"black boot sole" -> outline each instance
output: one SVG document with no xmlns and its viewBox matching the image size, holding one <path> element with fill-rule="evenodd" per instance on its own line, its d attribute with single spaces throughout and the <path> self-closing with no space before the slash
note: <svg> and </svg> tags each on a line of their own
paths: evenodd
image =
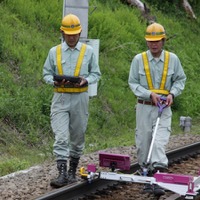
<svg viewBox="0 0 200 200">
<path fill-rule="evenodd" d="M 153 193 L 154 193 L 155 196 L 160 196 L 165 195 L 165 191 L 162 189 L 154 189 Z"/>
<path fill-rule="evenodd" d="M 68 185 L 68 182 L 60 184 L 56 183 L 50 183 L 50 186 L 56 188 L 58 188 Z"/>
</svg>

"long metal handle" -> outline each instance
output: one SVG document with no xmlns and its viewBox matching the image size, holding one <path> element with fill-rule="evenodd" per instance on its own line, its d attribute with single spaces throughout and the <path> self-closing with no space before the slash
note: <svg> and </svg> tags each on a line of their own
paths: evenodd
<svg viewBox="0 0 200 200">
<path fill-rule="evenodd" d="M 159 109 L 158 113 L 158 117 L 156 123 L 155 129 L 154 130 L 152 139 L 148 155 L 147 160 L 147 165 L 150 161 L 150 158 L 151 156 L 154 143 L 156 136 L 157 131 L 161 116 L 163 109 L 167 107 L 166 103 L 165 105 L 166 99 L 167 98 L 161 97 L 161 101 L 160 102 L 159 101 L 157 105 Z"/>
<path fill-rule="evenodd" d="M 149 151 L 147 159 L 147 165 L 150 161 L 150 159 L 153 147 L 156 136 L 157 131 L 160 120 L 160 117 L 158 117 L 156 123 L 155 129 L 154 130 L 152 139 Z"/>
</svg>

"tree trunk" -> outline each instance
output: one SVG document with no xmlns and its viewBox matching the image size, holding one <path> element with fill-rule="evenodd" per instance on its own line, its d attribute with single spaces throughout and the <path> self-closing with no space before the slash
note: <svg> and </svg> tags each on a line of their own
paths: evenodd
<svg viewBox="0 0 200 200">
<path fill-rule="evenodd" d="M 193 18 L 194 19 L 196 19 L 196 17 L 191 6 L 188 1 L 189 0 L 183 0 L 182 4 L 187 14 L 188 12 L 189 16 Z"/>
<path fill-rule="evenodd" d="M 128 4 L 131 4 L 129 5 L 134 6 L 138 8 L 142 13 L 146 11 L 145 10 L 144 3 L 143 3 L 139 0 L 126 0 Z"/>
<path fill-rule="evenodd" d="M 127 3 L 131 6 L 134 6 L 138 8 L 146 19 L 148 19 L 150 11 L 146 6 L 146 5 L 139 0 L 122 0 Z M 182 0 L 182 5 L 188 15 L 194 19 L 196 19 L 196 17 L 191 6 L 188 1 L 189 0 Z"/>
<path fill-rule="evenodd" d="M 156 17 L 151 15 L 150 14 L 150 9 L 148 8 L 147 7 L 145 3 L 143 3 L 139 0 L 124 0 L 123 2 L 125 1 L 127 3 L 131 6 L 137 7 L 140 11 L 142 16 L 146 21 L 147 19 L 147 25 L 149 25 L 155 22 L 156 22 Z"/>
</svg>

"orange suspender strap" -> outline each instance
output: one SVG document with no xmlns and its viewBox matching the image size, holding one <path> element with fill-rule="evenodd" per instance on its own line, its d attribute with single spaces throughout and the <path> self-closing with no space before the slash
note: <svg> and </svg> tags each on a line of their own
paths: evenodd
<svg viewBox="0 0 200 200">
<path fill-rule="evenodd" d="M 142 55 L 144 66 L 145 71 L 147 79 L 147 81 L 149 88 L 151 91 L 159 94 L 163 94 L 168 95 L 169 93 L 169 91 L 164 89 L 165 88 L 165 84 L 166 82 L 168 69 L 169 59 L 169 52 L 167 51 L 165 51 L 165 55 L 164 66 L 163 71 L 162 78 L 160 86 L 160 89 L 154 89 L 151 77 L 149 65 L 148 61 L 147 54 L 146 52 L 143 52 Z"/>
<path fill-rule="evenodd" d="M 163 73 L 161 82 L 160 89 L 164 90 L 167 76 L 168 69 L 169 59 L 169 52 L 167 51 L 165 51 L 165 55 L 164 64 Z"/>
<path fill-rule="evenodd" d="M 62 55 L 61 56 L 62 53 L 61 48 L 61 44 L 57 46 L 56 51 L 56 59 L 57 63 L 58 73 L 59 75 L 63 75 L 63 71 L 61 63 L 61 59 Z M 59 86 L 63 88 L 64 88 L 64 85 Z M 54 89 L 55 91 L 55 88 Z"/>
<path fill-rule="evenodd" d="M 144 67 L 147 79 L 147 82 L 150 90 L 154 89 L 153 88 L 153 85 L 151 77 L 149 65 L 148 61 L 147 54 L 148 53 L 144 52 L 142 54 Z"/>
<path fill-rule="evenodd" d="M 61 75 L 63 75 L 63 72 L 61 64 L 61 56 L 62 58 L 61 54 L 62 54 L 61 48 L 61 44 L 57 46 L 56 50 L 57 58 L 56 56 L 57 62 L 58 74 Z"/>
<path fill-rule="evenodd" d="M 74 74 L 74 76 L 79 76 L 80 71 L 84 56 L 86 49 L 86 44 L 82 44 L 79 56 L 77 62 Z M 76 88 L 75 87 L 71 88 L 72 87 L 68 88 L 63 86 L 59 87 L 54 88 L 54 91 L 57 92 L 62 92 L 60 93 L 69 92 L 83 92 L 88 90 L 88 86 L 84 87 Z M 61 56 L 62 58 L 61 54 L 62 54 L 61 48 L 61 44 L 57 46 L 56 51 L 57 59 L 56 57 L 58 72 L 59 75 L 63 75 L 63 71 L 61 63 Z"/>
<path fill-rule="evenodd" d="M 78 59 L 76 66 L 75 73 L 74 71 L 74 76 L 79 76 L 80 71 L 83 60 L 84 55 L 86 50 L 86 44 L 82 44 L 82 45 Z"/>
</svg>

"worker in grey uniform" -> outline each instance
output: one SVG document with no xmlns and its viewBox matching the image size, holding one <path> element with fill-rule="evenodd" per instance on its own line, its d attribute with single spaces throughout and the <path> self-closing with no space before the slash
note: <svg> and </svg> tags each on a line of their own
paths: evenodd
<svg viewBox="0 0 200 200">
<path fill-rule="evenodd" d="M 162 172 L 166 171 L 168 167 L 168 160 L 166 156 L 165 149 L 171 133 L 171 121 L 172 115 L 171 106 L 175 98 L 180 95 L 185 86 L 186 77 L 179 58 L 173 53 L 163 49 L 166 38 L 165 28 L 160 24 L 154 23 L 147 27 L 145 37 L 148 49 L 147 51 L 138 54 L 133 58 L 130 69 L 128 82 L 131 89 L 137 98 L 136 113 L 136 120 L 135 141 L 137 149 L 137 156 L 138 162 L 141 167 L 142 168 L 147 159 L 152 139 L 152 135 L 155 127 L 158 115 L 158 102 L 161 102 L 161 96 L 166 98 L 165 104 L 168 106 L 163 110 L 156 134 L 156 137 L 153 146 L 150 160 L 149 173 L 150 175 L 158 170 Z M 160 188 L 154 187 L 150 185 L 145 185 L 144 192 L 153 192 L 156 194 L 164 194 L 164 191 Z"/>
<path fill-rule="evenodd" d="M 58 188 L 76 181 L 76 172 L 80 157 L 82 155 L 84 148 L 84 135 L 87 127 L 88 119 L 88 106 L 89 100 L 88 89 L 88 85 L 96 82 L 100 79 L 101 73 L 92 47 L 81 42 L 79 40 L 82 29 L 79 18 L 73 14 L 68 14 L 62 19 L 62 23 L 60 29 L 63 38 L 63 42 L 60 44 L 51 48 L 44 64 L 43 71 L 43 77 L 46 83 L 53 86 L 54 94 L 52 99 L 50 119 L 51 117 L 51 126 L 55 136 L 55 141 L 53 147 L 53 151 L 56 158 L 57 168 L 59 173 L 58 177 L 52 180 L 51 181 L 50 185 Z M 55 75 L 60 75 L 57 77 L 61 77 L 61 80 L 57 79 L 53 80 Z M 64 78 L 63 75 L 69 76 Z M 67 79 L 71 77 L 75 79 Z M 68 169 L 69 164 L 69 171 Z"/>
</svg>

